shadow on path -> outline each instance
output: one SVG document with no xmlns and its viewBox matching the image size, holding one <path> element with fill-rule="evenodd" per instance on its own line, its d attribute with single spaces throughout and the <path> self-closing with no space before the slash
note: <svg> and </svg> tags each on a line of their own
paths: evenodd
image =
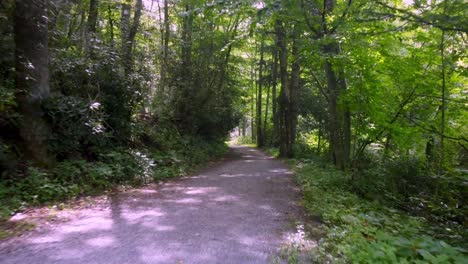
<svg viewBox="0 0 468 264">
<path fill-rule="evenodd" d="M 80 218 L 58 226 L 53 229 L 32 236 L 12 245 L 0 246 L 0 263 L 151 263 L 269 263 L 272 255 L 276 254 L 284 239 L 292 230 L 291 222 L 298 209 L 295 203 L 297 196 L 291 174 L 282 163 L 255 149 L 244 147 L 232 147 L 225 161 L 196 175 L 175 180 L 164 184 L 156 188 L 141 188 L 110 197 L 110 205 L 108 209 L 90 211 Z"/>
</svg>

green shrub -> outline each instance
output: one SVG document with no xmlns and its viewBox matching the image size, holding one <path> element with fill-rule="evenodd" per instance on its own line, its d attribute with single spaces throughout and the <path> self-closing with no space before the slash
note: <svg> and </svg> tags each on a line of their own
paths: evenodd
<svg viewBox="0 0 468 264">
<path fill-rule="evenodd" d="M 14 171 L 2 176 L 0 183 L 0 214 L 4 217 L 25 206 L 50 202 L 69 198 L 84 194 L 97 193 L 117 185 L 137 185 L 171 178 L 187 174 L 194 168 L 204 164 L 210 160 L 224 154 L 228 148 L 223 141 L 207 140 L 198 136 L 183 136 L 172 126 L 164 126 L 154 130 L 148 124 L 138 127 L 138 137 L 134 138 L 133 148 L 119 144 L 112 149 L 109 145 L 110 141 L 103 135 L 93 134 L 91 128 L 77 123 L 85 123 L 91 119 L 87 104 L 72 97 L 61 97 L 52 99 L 47 107 L 49 117 L 55 128 L 51 141 L 57 143 L 53 149 L 59 158 L 54 167 L 48 170 L 30 167 L 23 171 Z M 95 137 L 93 142 L 84 140 L 87 136 Z M 73 125 L 67 127 L 67 123 L 72 121 Z"/>
<path fill-rule="evenodd" d="M 451 245 L 439 239 L 441 233 L 445 233 L 446 237 L 453 236 L 453 232 L 447 230 L 448 226 L 444 230 L 431 225 L 428 219 L 421 217 L 413 217 L 376 200 L 368 200 L 354 193 L 354 188 L 351 177 L 344 173 L 326 165 L 308 160 L 303 160 L 296 163 L 297 181 L 303 187 L 304 203 L 307 211 L 320 216 L 326 234 L 320 241 L 317 250 L 317 261 L 321 262 L 342 263 L 461 263 L 467 258 L 465 249 Z M 459 238 L 452 240 L 454 244 L 464 247 L 463 232 L 459 229 Z"/>
<path fill-rule="evenodd" d="M 107 139 L 111 136 L 106 132 L 104 125 L 104 117 L 99 102 L 88 102 L 78 97 L 68 96 L 55 96 L 50 98 L 44 103 L 44 107 L 47 119 L 50 124 L 52 133 L 49 139 L 49 150 L 57 156 L 59 160 L 79 156 L 89 156 L 95 154 L 93 149 L 100 149 L 105 145 L 109 143 Z"/>
<path fill-rule="evenodd" d="M 241 136 L 237 138 L 236 143 L 242 145 L 254 144 L 255 143 L 251 136 Z"/>
<path fill-rule="evenodd" d="M 387 205 L 400 208 L 413 214 L 423 216 L 442 223 L 449 221 L 453 221 L 463 225 L 467 220 L 467 209 L 464 205 L 464 197 L 468 196 L 467 182 L 467 178 L 459 172 L 453 171 L 446 171 L 444 175 L 439 175 L 429 170 L 423 162 L 413 157 L 402 157 L 398 158 L 389 158 L 383 161 L 373 163 L 373 165 L 361 170 L 355 170 L 352 183 L 353 191 L 366 199 L 377 200 Z"/>
</svg>

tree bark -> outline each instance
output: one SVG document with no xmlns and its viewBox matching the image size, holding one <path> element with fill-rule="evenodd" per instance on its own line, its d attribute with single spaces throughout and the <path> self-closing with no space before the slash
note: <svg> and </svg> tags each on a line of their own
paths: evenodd
<svg viewBox="0 0 468 264">
<path fill-rule="evenodd" d="M 341 66 L 335 67 L 334 66 L 331 59 L 340 53 L 339 43 L 332 37 L 329 42 L 323 46 L 323 52 L 327 55 L 324 64 L 325 75 L 327 80 L 327 90 L 329 125 L 329 131 L 330 151 L 333 162 L 337 167 L 344 170 L 349 164 L 350 149 L 351 143 L 351 117 L 349 109 L 346 103 L 341 100 L 343 93 L 347 88 L 343 70 Z M 325 20 L 324 19 L 326 14 L 332 12 L 335 6 L 335 0 L 325 0 L 324 4 L 322 32 L 322 37 L 328 35 L 328 28 Z M 345 104 L 340 107 L 340 101 Z"/>
<path fill-rule="evenodd" d="M 340 169 L 344 169 L 349 165 L 350 147 L 350 124 L 351 120 L 350 113 L 346 104 L 340 108 L 339 104 L 343 93 L 346 89 L 346 83 L 342 72 L 338 72 L 333 66 L 331 61 L 328 57 L 325 62 L 325 73 L 327 81 L 328 91 L 328 103 L 329 125 L 330 146 L 333 163 Z M 331 57 L 335 56 L 340 53 L 338 43 L 334 42 L 324 46 L 324 52 Z"/>
<path fill-rule="evenodd" d="M 286 42 L 286 33 L 281 21 L 277 19 L 275 23 L 276 45 L 278 48 L 279 56 L 280 76 L 281 88 L 278 103 L 278 123 L 279 133 L 280 157 L 290 157 L 288 142 L 288 135 L 287 124 L 289 108 L 289 98 L 290 96 L 288 86 L 289 88 L 288 73 L 287 68 L 288 58 L 288 54 Z"/>
<path fill-rule="evenodd" d="M 251 109 L 251 115 L 250 122 L 251 136 L 252 142 L 255 142 L 256 140 L 255 121 L 255 105 L 256 99 L 255 101 L 256 95 L 256 90 L 255 91 L 254 88 L 256 89 L 255 83 L 254 76 L 254 63 L 251 64 L 250 75 L 250 86 L 253 91 L 251 94 L 251 105 L 250 103 Z"/>
<path fill-rule="evenodd" d="M 161 65 L 161 74 L 160 89 L 160 93 L 163 94 L 166 88 L 166 79 L 168 63 L 169 47 L 170 30 L 169 17 L 169 11 L 168 0 L 164 0 L 164 34 L 162 34 L 163 38 L 162 44 L 163 46 L 163 61 Z"/>
<path fill-rule="evenodd" d="M 179 84 L 177 92 L 178 94 L 175 99 L 177 103 L 176 109 L 176 119 L 180 122 L 182 129 L 191 134 L 196 133 L 198 128 L 195 125 L 195 115 L 193 110 L 194 104 L 187 104 L 187 102 L 192 102 L 195 97 L 195 91 L 193 86 L 192 63 L 192 40 L 193 22 L 194 18 L 193 13 L 193 6 L 188 3 L 184 5 L 186 14 L 183 18 L 182 23 L 181 42 L 181 68 L 180 73 L 181 80 Z"/>
<path fill-rule="evenodd" d="M 142 5 L 142 0 L 136 0 L 135 5 L 135 9 L 134 13 L 133 22 L 128 32 L 127 38 L 125 42 L 124 49 L 124 62 L 125 68 L 127 73 L 131 72 L 131 71 L 133 67 L 133 60 L 132 53 L 135 42 L 135 38 L 138 31 L 139 26 L 140 22 L 140 18 L 142 13 L 143 3 Z"/>
<path fill-rule="evenodd" d="M 264 144 L 266 144 L 268 143 L 268 139 L 270 135 L 267 134 L 267 124 L 269 108 L 270 100 L 270 85 L 267 86 L 266 97 L 265 110 L 263 124 L 263 130 Z"/>
<path fill-rule="evenodd" d="M 41 108 L 43 101 L 48 98 L 50 93 L 49 86 L 48 47 L 48 23 L 47 14 L 48 0 L 16 0 L 15 19 L 15 23 L 14 27 L 16 51 L 15 52 L 16 62 L 15 66 L 16 70 L 16 100 L 18 109 L 22 116 L 19 126 L 19 132 L 24 144 L 21 146 L 25 159 L 30 160 L 37 166 L 45 167 L 50 166 L 52 160 L 48 155 L 46 142 L 49 134 L 49 129 L 43 117 L 44 114 Z"/>
<path fill-rule="evenodd" d="M 108 6 L 108 17 L 109 25 L 110 41 L 110 45 L 113 49 L 115 45 L 114 34 L 114 21 L 112 17 L 112 9 L 110 3 Z"/>
<path fill-rule="evenodd" d="M 272 70 L 272 119 L 273 125 L 272 142 L 274 146 L 276 146 L 278 141 L 278 133 L 279 135 L 278 129 L 279 131 L 278 124 L 277 102 L 277 90 L 278 68 L 278 55 L 277 48 L 276 45 L 273 49 L 273 58 L 274 58 Z"/>
<path fill-rule="evenodd" d="M 288 157 L 292 157 L 294 154 L 294 146 L 296 139 L 297 115 L 298 117 L 297 100 L 298 93 L 300 86 L 300 64 L 299 49 L 297 41 L 297 31 L 293 38 L 294 40 L 292 46 L 292 54 L 293 60 L 291 70 L 291 80 L 289 84 L 289 109 L 287 121 L 288 147 Z"/>
<path fill-rule="evenodd" d="M 186 13 L 188 13 L 184 18 L 183 22 L 182 43 L 182 63 L 184 75 L 184 77 L 191 78 L 190 76 L 192 60 L 192 37 L 193 17 L 192 10 L 191 6 L 187 4 L 185 8 Z"/>
<path fill-rule="evenodd" d="M 121 9 L 120 32 L 121 30 L 121 55 L 123 60 L 125 59 L 124 57 L 126 53 L 127 42 L 129 37 L 130 24 L 131 10 L 131 5 L 129 2 L 129 0 L 125 0 L 122 4 Z"/>
<path fill-rule="evenodd" d="M 264 54 L 264 40 L 262 36 L 262 38 L 260 48 L 259 74 L 257 82 L 257 107 L 256 118 L 257 140 L 257 147 L 263 147 L 264 143 L 263 133 L 262 128 L 262 98 L 263 80 L 263 76 Z"/>
<path fill-rule="evenodd" d="M 94 39 L 95 38 L 97 22 L 98 14 L 98 7 L 99 1 L 97 0 L 90 0 L 89 13 L 88 12 L 87 24 L 85 40 L 86 41 L 85 46 L 85 51 L 88 53 L 92 52 L 92 48 L 91 47 L 92 43 L 92 39 Z"/>
</svg>

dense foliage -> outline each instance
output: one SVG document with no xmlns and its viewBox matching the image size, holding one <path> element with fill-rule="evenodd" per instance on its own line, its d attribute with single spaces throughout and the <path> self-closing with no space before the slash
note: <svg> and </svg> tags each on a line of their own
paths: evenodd
<svg viewBox="0 0 468 264">
<path fill-rule="evenodd" d="M 300 173 L 299 181 L 305 192 L 305 201 L 311 214 L 321 215 L 328 231 L 321 248 L 331 253 L 331 262 L 348 261 L 355 263 L 403 263 L 407 262 L 462 263 L 466 248 L 467 203 L 467 158 L 468 154 L 467 67 L 466 38 L 468 33 L 466 14 L 468 7 L 466 1 L 451 0 L 429 1 L 378 1 L 297 0 L 291 1 L 262 1 L 257 7 L 257 25 L 253 30 L 249 53 L 250 75 L 245 119 L 239 125 L 239 143 L 255 143 L 260 147 L 277 147 L 279 156 L 306 160 L 320 158 L 321 162 L 306 166 Z"/>
<path fill-rule="evenodd" d="M 298 180 L 304 188 L 307 207 L 312 213 L 320 214 L 327 229 L 321 248 L 330 253 L 325 259 L 332 261 L 371 262 L 458 262 L 466 246 L 467 204 L 468 120 L 467 101 L 467 3 L 463 0 L 215 0 L 5 0 L 0 2 L 0 197 L 2 217 L 25 206 L 103 190 L 119 184 L 141 184 L 182 174 L 193 167 L 225 151 L 224 140 L 235 126 L 242 142 L 277 148 L 281 157 L 306 159 Z M 309 162 L 317 156 L 322 162 Z"/>
<path fill-rule="evenodd" d="M 456 215 L 441 215 L 437 222 L 417 214 L 411 215 L 397 207 L 402 200 L 395 199 L 377 200 L 364 198 L 354 192 L 355 186 L 346 174 L 316 160 L 302 159 L 294 163 L 297 174 L 297 179 L 304 191 L 304 205 L 309 213 L 320 216 L 320 221 L 326 233 L 320 240 L 318 248 L 313 253 L 319 262 L 384 263 L 464 263 L 467 253 L 466 228 L 449 219 Z M 420 208 L 420 204 L 414 204 L 414 210 L 418 212 L 425 209 L 429 210 L 437 216 L 437 211 L 447 212 L 443 204 L 438 204 L 433 200 L 423 205 L 428 208 Z M 382 198 L 375 193 L 375 189 L 366 182 L 366 194 Z M 459 214 L 458 217 L 464 217 L 463 213 L 453 210 L 453 214 Z M 361 183 L 356 186 L 362 189 Z"/>
<path fill-rule="evenodd" d="M 238 28 L 249 14 L 249 5 L 238 1 L 225 1 L 214 4 L 197 1 L 88 0 L 84 1 L 8 0 L 0 3 L 1 59 L 0 76 L 0 196 L 2 216 L 25 206 L 100 191 L 119 184 L 140 184 L 180 175 L 225 151 L 224 140 L 241 115 L 239 109 L 236 61 L 230 57 L 232 48 L 240 43 Z"/>
</svg>

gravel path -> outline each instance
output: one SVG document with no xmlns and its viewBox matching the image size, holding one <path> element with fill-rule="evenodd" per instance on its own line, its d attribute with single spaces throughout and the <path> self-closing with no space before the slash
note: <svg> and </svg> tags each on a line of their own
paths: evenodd
<svg viewBox="0 0 468 264">
<path fill-rule="evenodd" d="M 40 231 L 11 243 L 0 245 L 0 263 L 4 264 L 17 263 L 26 264 L 43 263 L 133 263 L 269 263 L 278 252 L 279 248 L 294 232 L 293 220 L 298 211 L 296 203 L 297 193 L 290 173 L 282 163 L 251 147 L 232 147 L 224 161 L 193 176 L 171 181 L 155 188 L 145 188 L 112 196 L 109 207 L 89 211 L 80 217 L 46 230 Z"/>
</svg>

